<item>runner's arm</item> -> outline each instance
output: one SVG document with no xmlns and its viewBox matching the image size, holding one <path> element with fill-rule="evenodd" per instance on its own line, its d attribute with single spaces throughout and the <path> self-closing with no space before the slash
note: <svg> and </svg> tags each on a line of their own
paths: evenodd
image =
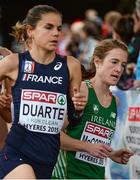
<svg viewBox="0 0 140 180">
<path fill-rule="evenodd" d="M 91 143 L 84 141 L 79 140 L 71 137 L 66 134 L 67 133 L 61 132 L 60 136 L 61 144 L 61 149 L 68 151 L 79 151 L 86 152 L 91 155 L 101 158 L 108 157 L 110 152 L 112 151 L 112 148 L 106 145 L 99 143 Z"/>
</svg>

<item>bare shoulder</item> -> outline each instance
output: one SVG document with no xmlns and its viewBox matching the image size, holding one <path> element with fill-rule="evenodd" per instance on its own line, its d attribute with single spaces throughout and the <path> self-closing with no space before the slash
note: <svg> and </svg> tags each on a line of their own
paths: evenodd
<svg viewBox="0 0 140 180">
<path fill-rule="evenodd" d="M 83 90 L 87 89 L 87 86 L 85 81 L 83 81 L 82 80 L 80 89 Z"/>
<path fill-rule="evenodd" d="M 18 54 L 16 53 L 12 53 L 10 54 L 4 58 L 3 59 L 1 62 L 11 64 L 13 66 L 18 64 Z"/>
<path fill-rule="evenodd" d="M 4 58 L 0 61 L 0 70 L 1 68 L 0 75 L 0 79 L 1 79 L 5 78 L 3 77 L 12 78 L 14 72 L 17 71 L 19 62 L 18 58 L 18 54 L 15 54 L 13 53 L 9 55 Z"/>
<path fill-rule="evenodd" d="M 74 57 L 72 56 L 67 56 L 67 59 L 68 65 L 73 66 L 77 66 L 78 67 L 79 66 L 80 68 L 80 61 Z"/>
<path fill-rule="evenodd" d="M 70 74 L 70 79 L 74 78 L 77 82 L 79 87 L 80 87 L 81 79 L 82 75 L 81 74 L 81 65 L 78 59 L 77 59 L 72 56 L 67 56 L 67 61 L 68 67 Z"/>
<path fill-rule="evenodd" d="M 1 47 L 0 45 L 0 54 L 5 57 L 6 56 L 13 53 L 11 52 L 13 51 L 11 51 L 5 47 Z"/>
<path fill-rule="evenodd" d="M 4 58 L 12 59 L 10 58 L 14 59 L 18 58 L 18 53 L 12 53 L 10 54 Z"/>
</svg>

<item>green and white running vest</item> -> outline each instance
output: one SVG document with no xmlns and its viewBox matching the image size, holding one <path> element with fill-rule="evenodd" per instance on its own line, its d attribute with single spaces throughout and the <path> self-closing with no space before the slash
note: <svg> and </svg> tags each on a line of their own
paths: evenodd
<svg viewBox="0 0 140 180">
<path fill-rule="evenodd" d="M 80 140 L 87 141 L 91 143 L 101 143 L 105 144 L 110 145 L 112 140 L 116 125 L 117 112 L 116 101 L 114 96 L 112 96 L 112 101 L 109 107 L 106 108 L 101 105 L 89 80 L 86 83 L 89 91 L 88 102 L 85 108 L 84 113 L 80 122 L 77 126 L 73 127 L 74 126 L 69 125 L 67 129 L 67 134 L 72 137 Z M 68 151 L 66 156 L 67 168 L 67 174 L 66 174 L 68 179 L 104 179 L 105 177 L 105 169 L 106 159 L 104 158 L 97 158 L 85 152 L 76 152 Z"/>
</svg>

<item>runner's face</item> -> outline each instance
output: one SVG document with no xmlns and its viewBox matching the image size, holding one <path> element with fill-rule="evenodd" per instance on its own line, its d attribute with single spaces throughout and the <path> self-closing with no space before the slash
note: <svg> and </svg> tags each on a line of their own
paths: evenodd
<svg viewBox="0 0 140 180">
<path fill-rule="evenodd" d="M 36 27 L 33 31 L 32 29 L 33 44 L 48 51 L 54 51 L 56 49 L 60 34 L 61 34 L 62 20 L 60 16 L 60 15 L 53 13 L 42 14 L 42 19 L 38 22 Z"/>
<path fill-rule="evenodd" d="M 102 62 L 99 63 L 99 68 L 97 68 L 97 74 L 99 74 L 99 75 L 102 80 L 102 82 L 103 82 L 110 86 L 111 85 L 116 85 L 120 78 L 123 72 L 127 62 L 127 58 L 128 58 L 127 52 L 126 52 L 123 50 L 119 48 L 116 48 L 112 50 L 108 52 L 108 53 Z"/>
</svg>

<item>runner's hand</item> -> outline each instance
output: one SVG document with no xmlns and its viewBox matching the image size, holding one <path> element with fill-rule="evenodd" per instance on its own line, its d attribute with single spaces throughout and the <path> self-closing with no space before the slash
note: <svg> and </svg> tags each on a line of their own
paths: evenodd
<svg viewBox="0 0 140 180">
<path fill-rule="evenodd" d="M 87 153 L 98 158 L 105 158 L 109 157 L 110 152 L 111 154 L 112 148 L 110 146 L 100 143 L 88 143 L 87 141 L 86 147 L 85 145 L 86 151 Z"/>
<path fill-rule="evenodd" d="M 10 108 L 12 99 L 11 95 L 6 95 L 3 93 L 1 94 L 0 95 L 0 109 L 5 108 Z"/>
<path fill-rule="evenodd" d="M 74 102 L 74 106 L 77 111 L 80 111 L 84 110 L 85 107 L 87 103 L 87 99 L 85 95 L 83 94 L 85 93 L 79 92 L 78 91 L 75 87 L 73 90 L 74 92 L 74 96 L 72 98 L 73 104 Z"/>
<path fill-rule="evenodd" d="M 131 156 L 135 154 L 131 151 L 125 148 L 126 149 L 121 149 L 113 151 L 110 153 L 110 158 L 114 161 L 121 164 L 127 164 Z"/>
</svg>

